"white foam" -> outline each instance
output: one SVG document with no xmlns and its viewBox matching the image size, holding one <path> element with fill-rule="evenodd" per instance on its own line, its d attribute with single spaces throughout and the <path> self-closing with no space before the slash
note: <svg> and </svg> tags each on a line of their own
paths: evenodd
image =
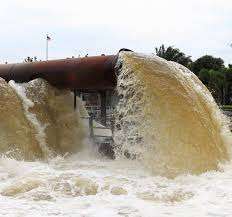
<svg viewBox="0 0 232 217">
<path fill-rule="evenodd" d="M 0 210 L 0 216 L 58 216 L 89 216 L 87 217 L 129 216 L 154 217 L 154 215 L 161 217 L 177 216 L 184 217 L 195 217 L 196 215 L 202 217 L 230 217 L 232 210 L 231 206 L 232 198 L 232 164 L 230 163 L 223 168 L 225 172 L 218 172 L 212 171 L 199 176 L 187 175 L 178 176 L 174 179 L 168 179 L 164 177 L 153 176 L 137 163 L 126 160 L 112 161 L 102 159 L 90 160 L 82 160 L 73 157 L 69 158 L 57 158 L 54 163 L 47 164 L 40 162 L 21 162 L 4 158 L 0 159 L 0 193 L 10 192 L 12 196 L 0 196 L 1 209 Z M 87 186 L 93 184 L 97 187 L 97 192 L 92 195 L 85 194 L 83 191 L 79 192 L 79 187 Z M 127 194 L 115 195 L 110 192 L 115 188 L 125 189 Z"/>
<path fill-rule="evenodd" d="M 130 155 L 145 164 L 156 174 L 171 176 L 182 173 L 193 173 L 198 174 L 210 170 L 218 169 L 218 162 L 224 162 L 231 158 L 231 147 L 232 143 L 231 134 L 223 116 L 220 110 L 209 91 L 193 73 L 181 65 L 167 61 L 161 58 L 143 55 L 135 53 L 121 52 L 119 56 L 119 61 L 118 65 L 121 66 L 118 76 L 118 81 L 117 88 L 120 98 L 116 111 L 116 128 L 114 138 L 117 150 L 117 157 L 121 157 Z"/>
<path fill-rule="evenodd" d="M 10 82 L 9 80 L 9 85 L 14 89 L 22 101 L 23 106 L 25 113 L 26 118 L 31 122 L 35 129 L 37 133 L 36 136 L 36 138 L 44 155 L 48 158 L 52 153 L 50 149 L 47 147 L 46 142 L 46 135 L 45 130 L 47 125 L 46 124 L 42 124 L 37 118 L 35 114 L 29 111 L 30 108 L 34 106 L 34 103 L 26 96 L 25 89 L 22 84 L 18 84 L 12 80 Z"/>
</svg>

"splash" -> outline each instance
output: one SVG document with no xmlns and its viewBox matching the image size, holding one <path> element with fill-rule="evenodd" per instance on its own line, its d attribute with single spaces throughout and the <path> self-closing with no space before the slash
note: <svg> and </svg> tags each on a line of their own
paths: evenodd
<svg viewBox="0 0 232 217">
<path fill-rule="evenodd" d="M 25 115 L 29 122 L 31 122 L 37 132 L 35 136 L 45 157 L 46 158 L 53 156 L 51 150 L 47 147 L 46 142 L 46 137 L 45 130 L 47 126 L 47 124 L 43 124 L 40 122 L 35 114 L 29 111 L 34 105 L 34 104 L 26 95 L 25 91 L 26 91 L 24 86 L 19 84 L 16 84 L 13 80 L 9 82 L 9 84 L 16 92 L 22 101 L 23 106 L 25 113 Z"/>
<path fill-rule="evenodd" d="M 145 56 L 133 53 L 125 53 L 121 52 L 118 65 L 122 65 L 118 78 L 118 83 L 117 88 L 120 98 L 116 114 L 116 129 L 115 136 L 117 156 L 125 155 L 131 157 L 135 157 L 142 162 L 156 174 L 168 176 L 174 176 L 181 173 L 191 173 L 198 174 L 210 170 L 218 169 L 219 162 L 224 162 L 230 158 L 231 135 L 227 126 L 225 118 L 221 113 L 212 96 L 208 90 L 190 70 L 176 63 L 166 61 L 158 57 Z"/>
<path fill-rule="evenodd" d="M 25 116 L 25 112 L 22 106 L 21 100 L 16 92 L 8 84 L 4 79 L 0 79 L 0 120 L 1 118 L 0 125 L 0 150 L 1 154 L 18 159 L 31 160 L 42 157 L 42 152 L 39 145 L 38 141 L 35 137 L 36 131 L 33 127 L 31 122 Z"/>
<path fill-rule="evenodd" d="M 32 160 L 41 159 L 48 160 L 59 154 L 63 155 L 67 153 L 74 153 L 82 149 L 87 130 L 82 122 L 81 115 L 86 113 L 86 111 L 82 104 L 80 99 L 77 99 L 77 103 L 78 109 L 74 110 L 73 107 L 73 97 L 71 91 L 65 90 L 59 90 L 51 86 L 45 81 L 41 79 L 34 80 L 27 83 L 19 84 L 12 81 L 8 83 L 1 79 L 0 84 L 1 91 L 0 98 L 1 99 L 0 108 L 1 113 L 0 116 L 1 120 L 0 127 L 1 131 L 0 136 L 0 150 L 2 154 L 18 159 L 25 160 Z"/>
<path fill-rule="evenodd" d="M 231 135 L 224 118 L 210 93 L 194 74 L 184 67 L 175 63 L 166 61 L 160 58 L 122 52 L 119 57 L 118 65 L 122 65 L 118 77 L 118 84 L 117 88 L 120 99 L 117 108 L 116 115 L 115 145 L 116 156 L 119 158 L 125 156 L 139 161 L 156 174 L 172 177 L 178 174 L 187 173 L 199 174 L 211 170 L 217 170 L 220 164 L 230 159 Z M 60 154 L 66 156 L 66 153 L 76 153 L 88 147 L 86 158 L 95 150 L 93 146 L 89 146 L 86 142 L 87 131 L 80 117 L 87 114 L 79 99 L 77 111 L 73 109 L 73 96 L 69 90 L 58 90 L 41 79 L 37 79 L 20 85 L 12 81 L 8 84 L 2 79 L 0 83 L 2 91 L 0 95 L 1 100 L 0 113 L 1 120 L 0 129 L 1 153 L 10 151 L 9 146 L 18 151 L 13 152 L 20 155 L 20 151 L 24 160 L 41 158 L 48 159 Z"/>
<path fill-rule="evenodd" d="M 86 131 L 85 127 L 81 118 L 86 111 L 79 98 L 77 98 L 77 108 L 78 109 L 74 110 L 73 105 L 73 96 L 70 90 L 60 90 L 52 86 L 47 82 L 42 79 L 36 79 L 27 83 L 23 84 L 27 98 L 31 100 L 34 104 L 34 106 L 30 108 L 30 112 L 36 115 L 39 122 L 44 126 L 45 126 L 44 131 L 46 139 L 47 146 L 52 150 L 58 153 L 66 154 L 66 152 L 70 153 L 74 153 L 81 150 L 83 147 L 83 143 L 86 137 Z"/>
</svg>

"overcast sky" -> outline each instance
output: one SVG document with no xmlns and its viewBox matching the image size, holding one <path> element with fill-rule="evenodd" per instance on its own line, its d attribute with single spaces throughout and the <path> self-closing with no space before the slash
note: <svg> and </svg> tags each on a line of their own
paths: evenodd
<svg viewBox="0 0 232 217">
<path fill-rule="evenodd" d="M 232 0 L 123 0 L 22 0 L 1 0 L 0 9 L 0 62 L 21 62 L 26 56 L 38 56 L 39 59 L 45 59 L 46 32 L 52 39 L 49 43 L 49 53 L 50 59 L 68 57 L 89 54 L 89 55 L 110 54 L 116 54 L 120 48 L 125 47 L 139 52 L 150 53 L 154 52 L 154 47 L 159 46 L 162 44 L 175 46 L 195 59 L 203 55 L 208 54 L 223 58 L 226 63 L 232 63 L 232 47 L 229 46 L 232 42 Z"/>
</svg>

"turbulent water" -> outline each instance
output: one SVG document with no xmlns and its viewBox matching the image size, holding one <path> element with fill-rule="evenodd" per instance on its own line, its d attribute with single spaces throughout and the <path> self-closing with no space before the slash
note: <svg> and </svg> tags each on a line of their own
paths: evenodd
<svg viewBox="0 0 232 217">
<path fill-rule="evenodd" d="M 214 216 L 231 216 L 232 210 L 232 169 L 230 148 L 232 141 L 226 119 L 221 113 L 209 92 L 195 75 L 182 66 L 159 58 L 130 53 L 121 53 L 118 62 L 118 85 L 117 89 L 120 99 L 115 112 L 115 147 L 116 159 L 110 160 L 98 153 L 96 148 L 88 139 L 88 128 L 81 117 L 88 115 L 79 99 L 77 109 L 73 110 L 73 96 L 69 91 L 56 89 L 43 80 L 37 79 L 25 84 L 18 84 L 13 81 L 7 82 L 0 80 L 0 195 L 0 216 L 111 216 L 150 217 L 161 216 Z"/>
<path fill-rule="evenodd" d="M 198 174 L 213 169 L 217 169 L 218 163 L 230 159 L 230 151 L 231 139 L 227 121 L 220 111 L 208 89 L 204 86 L 194 74 L 186 68 L 174 62 L 168 62 L 158 57 L 153 57 L 138 55 L 132 53 L 120 55 L 121 69 L 118 79 L 118 92 L 121 98 L 118 106 L 116 118 L 116 125 L 118 129 L 116 132 L 115 139 L 121 146 L 120 151 L 124 153 L 129 152 L 141 159 L 141 161 L 153 170 L 155 174 L 167 175 L 171 176 L 182 173 L 193 173 Z"/>
</svg>

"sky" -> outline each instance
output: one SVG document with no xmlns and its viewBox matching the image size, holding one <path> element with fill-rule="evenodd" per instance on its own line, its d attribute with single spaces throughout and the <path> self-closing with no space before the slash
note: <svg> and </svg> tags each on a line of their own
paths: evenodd
<svg viewBox="0 0 232 217">
<path fill-rule="evenodd" d="M 193 60 L 207 54 L 223 58 L 226 64 L 232 63 L 232 48 L 230 45 L 232 42 L 232 0 L 116 0 L 4 0 L 0 0 L 0 63 L 9 62 L 21 62 L 28 56 L 36 56 L 43 61 L 46 56 L 46 33 L 53 39 L 49 43 L 49 59 L 54 59 L 85 55 L 116 54 L 120 48 L 128 48 L 137 52 L 148 53 L 153 53 L 155 48 L 163 44 L 167 46 L 173 46 L 178 48 L 186 54 L 192 56 Z"/>
</svg>

